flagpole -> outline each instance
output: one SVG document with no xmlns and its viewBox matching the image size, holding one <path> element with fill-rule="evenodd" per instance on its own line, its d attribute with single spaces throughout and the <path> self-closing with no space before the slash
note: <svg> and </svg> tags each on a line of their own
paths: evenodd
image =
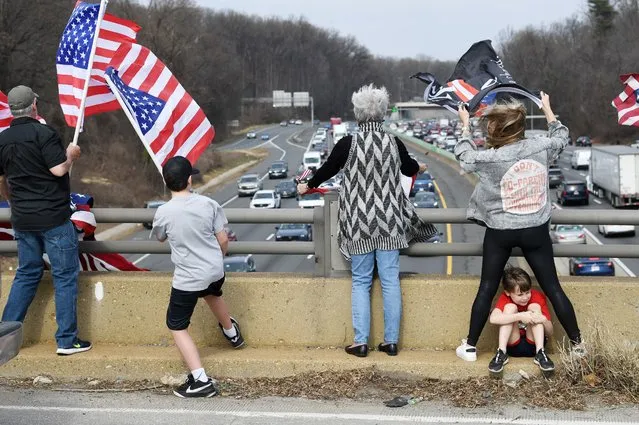
<svg viewBox="0 0 639 425">
<path fill-rule="evenodd" d="M 88 73 L 85 83 L 81 100 L 79 114 L 75 129 L 74 137 L 72 143 L 73 145 L 77 145 L 80 133 L 83 127 L 84 113 L 88 92 L 89 86 L 91 79 L 91 73 L 93 66 L 94 58 L 96 50 L 101 26 L 106 10 L 108 0 L 101 0 L 99 14 L 96 23 L 96 27 L 87 69 Z"/>
<path fill-rule="evenodd" d="M 127 117 L 131 123 L 136 133 L 142 142 L 151 158 L 154 163 L 158 169 L 161 175 L 162 173 L 161 164 L 156 163 L 155 159 L 155 155 L 152 151 L 149 145 L 145 144 L 145 139 L 136 121 L 131 114 L 127 103 L 121 96 L 119 91 L 111 79 L 109 74 L 105 71 L 105 79 L 111 90 L 118 101 L 122 107 L 122 109 Z"/>
</svg>

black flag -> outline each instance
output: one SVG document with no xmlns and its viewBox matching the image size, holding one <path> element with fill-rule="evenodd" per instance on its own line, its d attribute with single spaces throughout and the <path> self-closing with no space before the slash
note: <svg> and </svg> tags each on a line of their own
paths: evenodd
<svg viewBox="0 0 639 425">
<path fill-rule="evenodd" d="M 410 77 L 418 79 L 428 85 L 423 96 L 426 102 L 440 105 L 456 113 L 460 103 L 467 103 L 470 111 L 475 112 L 482 104 L 494 100 L 498 93 L 508 93 L 512 95 L 520 95 L 531 99 L 541 108 L 541 100 L 529 90 L 518 84 L 504 67 L 502 61 L 493 48 L 490 39 L 474 43 L 458 62 L 453 73 L 445 85 L 441 85 L 432 74 L 423 72 L 418 73 Z"/>
</svg>

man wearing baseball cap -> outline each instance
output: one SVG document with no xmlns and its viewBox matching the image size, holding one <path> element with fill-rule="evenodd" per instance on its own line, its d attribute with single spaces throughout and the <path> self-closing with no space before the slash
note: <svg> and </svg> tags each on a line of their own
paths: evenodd
<svg viewBox="0 0 639 425">
<path fill-rule="evenodd" d="M 43 273 L 43 252 L 47 253 L 50 260 L 55 292 L 56 320 L 59 327 L 56 333 L 57 355 L 68 355 L 90 350 L 91 344 L 78 338 L 76 306 L 79 266 L 77 234 L 71 220 L 69 171 L 74 161 L 80 157 L 80 147 L 70 144 L 65 151 L 60 137 L 54 129 L 37 121 L 37 95 L 31 88 L 20 85 L 8 92 L 8 104 L 14 118 L 9 128 L 0 133 L 0 194 L 10 202 L 11 220 L 18 246 L 18 267 L 2 317 L 3 321 L 24 321 L 28 309 L 34 297 Z"/>
</svg>

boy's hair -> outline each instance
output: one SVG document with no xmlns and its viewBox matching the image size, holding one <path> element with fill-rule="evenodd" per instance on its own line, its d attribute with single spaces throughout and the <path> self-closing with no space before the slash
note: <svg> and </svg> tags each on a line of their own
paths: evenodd
<svg viewBox="0 0 639 425">
<path fill-rule="evenodd" d="M 518 287 L 521 292 L 526 292 L 530 290 L 532 286 L 532 282 L 530 277 L 528 273 L 521 268 L 517 267 L 508 267 L 503 271 L 502 283 L 503 287 L 506 292 L 514 292 Z"/>
</svg>

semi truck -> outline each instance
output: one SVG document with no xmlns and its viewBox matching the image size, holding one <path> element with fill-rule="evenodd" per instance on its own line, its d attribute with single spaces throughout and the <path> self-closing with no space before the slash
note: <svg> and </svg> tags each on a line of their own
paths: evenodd
<svg viewBox="0 0 639 425">
<path fill-rule="evenodd" d="M 639 150 L 628 146 L 617 146 L 592 146 L 588 182 L 588 188 L 594 195 L 608 200 L 613 207 L 634 206 L 639 206 Z"/>
</svg>

